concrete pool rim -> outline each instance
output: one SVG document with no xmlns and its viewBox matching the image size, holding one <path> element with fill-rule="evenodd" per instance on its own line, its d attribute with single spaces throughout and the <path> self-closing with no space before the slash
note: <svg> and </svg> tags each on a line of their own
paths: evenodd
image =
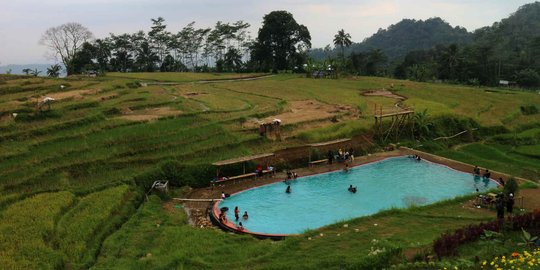
<svg viewBox="0 0 540 270">
<path fill-rule="evenodd" d="M 297 236 L 302 234 L 271 234 L 259 232 L 253 232 L 246 229 L 242 230 L 239 230 L 234 222 L 228 221 L 225 223 L 220 222 L 218 218 L 220 212 L 219 205 L 221 200 L 214 202 L 211 208 L 210 217 L 212 222 L 224 230 L 240 234 L 249 234 L 255 237 L 264 239 L 267 238 L 278 240 L 288 236 Z M 415 150 L 407 148 L 400 148 L 400 155 L 382 157 L 363 163 L 351 167 L 351 169 L 370 164 L 380 162 L 391 159 L 402 158 L 412 154 L 420 154 L 423 161 L 442 166 L 457 172 L 471 174 L 472 169 L 469 171 L 462 170 L 451 167 L 447 162 L 442 162 L 442 163 L 431 160 L 425 158 L 426 156 L 439 158 L 443 160 L 457 163 L 474 168 L 474 166 L 464 163 Z M 231 196 L 254 189 L 269 185 L 276 184 L 280 181 L 275 182 L 248 188 L 231 194 Z M 313 176 L 338 172 L 339 170 L 334 170 L 332 171 L 312 174 L 300 177 L 303 178 L 308 178 Z M 500 183 L 492 178 L 489 180 L 496 184 L 497 188 L 500 188 Z M 508 177 L 508 175 L 492 171 L 492 175 L 496 174 Z M 326 226 L 322 226 L 321 228 Z"/>
</svg>

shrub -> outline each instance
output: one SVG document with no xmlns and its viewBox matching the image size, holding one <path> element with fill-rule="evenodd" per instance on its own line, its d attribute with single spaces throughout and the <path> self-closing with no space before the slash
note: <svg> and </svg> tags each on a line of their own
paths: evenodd
<svg viewBox="0 0 540 270">
<path fill-rule="evenodd" d="M 503 191 L 505 194 L 509 194 L 511 193 L 515 195 L 518 190 L 519 187 L 515 179 L 514 178 L 510 178 L 506 183 L 504 187 Z"/>
<path fill-rule="evenodd" d="M 534 105 L 526 105 L 524 106 L 520 106 L 520 110 L 523 115 L 530 115 L 537 114 L 538 112 L 538 108 Z"/>
<path fill-rule="evenodd" d="M 516 73 L 515 77 L 518 84 L 522 87 L 530 88 L 531 87 L 535 87 L 540 85 L 540 76 L 535 70 L 531 69 L 525 69 Z"/>
<path fill-rule="evenodd" d="M 538 208 L 532 212 L 521 215 L 517 215 L 513 217 L 508 217 L 507 221 L 500 220 L 496 220 L 486 223 L 481 223 L 477 225 L 470 225 L 464 228 L 458 229 L 451 233 L 449 232 L 443 234 L 433 242 L 433 250 L 439 259 L 446 256 L 452 256 L 457 254 L 457 248 L 461 245 L 478 240 L 483 235 L 485 231 L 499 232 L 503 227 L 513 230 L 519 230 L 529 228 L 540 228 L 540 210 Z"/>
<path fill-rule="evenodd" d="M 433 249 L 439 259 L 445 256 L 453 256 L 457 254 L 457 249 L 460 245 L 480 239 L 480 238 L 486 230 L 498 232 L 501 227 L 500 221 L 496 220 L 491 222 L 485 223 L 481 223 L 477 225 L 470 225 L 467 227 L 455 230 L 453 233 L 445 233 L 440 237 L 434 241 L 433 245 Z"/>
<path fill-rule="evenodd" d="M 179 187 L 185 186 L 198 187 L 203 187 L 208 185 L 213 178 L 215 178 L 215 168 L 209 164 L 185 164 L 175 160 L 167 160 L 159 164 L 157 169 L 150 170 L 134 178 L 135 182 L 145 190 L 149 189 L 154 181 L 159 180 L 168 180 L 171 185 Z"/>
</svg>

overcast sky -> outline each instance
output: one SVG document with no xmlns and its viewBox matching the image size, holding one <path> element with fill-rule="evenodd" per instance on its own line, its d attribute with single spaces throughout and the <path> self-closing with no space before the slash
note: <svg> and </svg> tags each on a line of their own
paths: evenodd
<svg viewBox="0 0 540 270">
<path fill-rule="evenodd" d="M 274 0 L 135 0 L 0 0 L 0 65 L 15 64 L 48 63 L 55 62 L 46 57 L 46 48 L 38 44 L 41 35 L 47 28 L 69 22 L 78 22 L 89 28 L 96 37 L 105 37 L 112 33 L 131 33 L 141 30 L 148 31 L 151 25 L 150 18 L 164 17 L 169 31 L 176 32 L 191 21 L 196 21 L 199 27 L 213 26 L 217 21 L 230 22 L 243 20 L 251 24 L 251 35 L 255 37 L 264 15 L 274 10 L 286 10 L 292 13 L 298 23 L 306 25 L 311 33 L 313 47 L 322 47 L 332 42 L 333 36 L 340 28 L 351 34 L 353 41 L 359 42 L 375 33 L 380 28 L 385 28 L 405 18 L 416 19 L 426 19 L 432 17 L 441 17 L 453 26 L 460 25 L 470 31 L 485 26 L 508 16 L 520 6 L 535 1 L 509 0 L 385 0 Z"/>
</svg>

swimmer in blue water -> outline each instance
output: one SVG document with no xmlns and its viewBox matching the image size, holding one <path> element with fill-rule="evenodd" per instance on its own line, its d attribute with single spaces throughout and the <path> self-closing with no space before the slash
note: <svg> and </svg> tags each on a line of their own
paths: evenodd
<svg viewBox="0 0 540 270">
<path fill-rule="evenodd" d="M 357 188 L 352 186 L 351 184 L 348 189 L 348 191 L 352 193 L 356 193 L 357 189 Z"/>
</svg>

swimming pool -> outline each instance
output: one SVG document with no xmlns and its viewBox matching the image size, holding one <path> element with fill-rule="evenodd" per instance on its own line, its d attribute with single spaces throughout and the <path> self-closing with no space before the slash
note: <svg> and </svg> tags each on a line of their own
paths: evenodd
<svg viewBox="0 0 540 270">
<path fill-rule="evenodd" d="M 450 198 L 475 192 L 476 188 L 483 191 L 496 187 L 495 181 L 476 178 L 470 174 L 457 171 L 445 166 L 423 160 L 419 161 L 406 157 L 394 157 L 352 168 L 348 173 L 339 171 L 298 178 L 290 183 L 292 191 L 289 195 L 285 192 L 287 184 L 280 182 L 247 190 L 236 194 L 219 203 L 218 207 L 229 207 L 227 214 L 229 221 L 235 222 L 233 208 L 238 205 L 241 217 L 245 210 L 249 215 L 249 220 L 240 220 L 247 231 L 264 234 L 297 234 L 309 229 L 313 229 L 341 221 L 373 214 L 385 209 L 396 207 L 401 208 L 413 205 L 423 205 Z M 350 185 L 357 186 L 357 193 L 352 193 L 347 190 Z"/>
</svg>

